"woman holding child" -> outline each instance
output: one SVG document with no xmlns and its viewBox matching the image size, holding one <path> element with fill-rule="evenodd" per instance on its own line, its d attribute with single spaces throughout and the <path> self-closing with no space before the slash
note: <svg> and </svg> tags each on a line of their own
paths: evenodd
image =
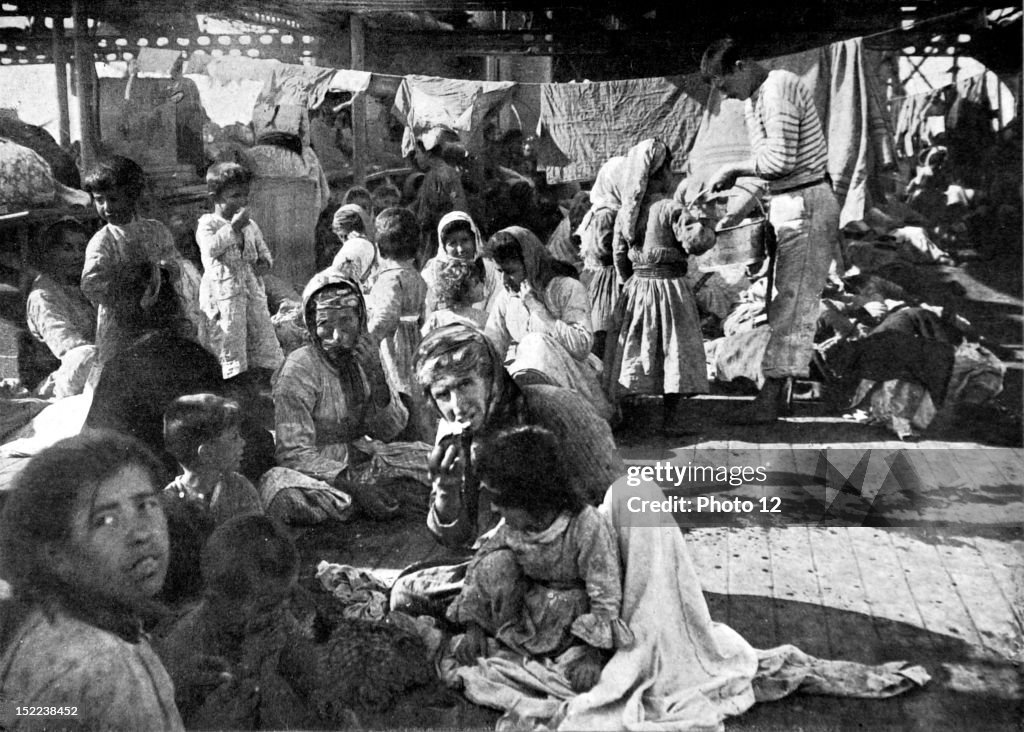
<svg viewBox="0 0 1024 732">
<path fill-rule="evenodd" d="M 475 267 L 484 285 L 482 299 L 472 305 L 484 312 L 489 312 L 502 289 L 500 272 L 493 261 L 484 257 L 484 246 L 480 231 L 470 215 L 462 211 L 451 211 L 443 216 L 437 226 L 438 240 L 440 244 L 437 254 L 425 264 L 421 273 L 428 286 L 428 292 L 424 314 L 429 317 L 431 313 L 439 307 L 437 300 L 437 281 L 441 268 L 448 263 L 454 261 L 464 262 Z"/>
</svg>

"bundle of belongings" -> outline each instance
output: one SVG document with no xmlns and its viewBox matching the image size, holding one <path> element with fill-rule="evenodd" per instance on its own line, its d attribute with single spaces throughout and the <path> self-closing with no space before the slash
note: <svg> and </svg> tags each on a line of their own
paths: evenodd
<svg viewBox="0 0 1024 732">
<path fill-rule="evenodd" d="M 902 439 L 917 437 L 934 421 L 938 410 L 985 405 L 1002 392 L 1005 366 L 985 344 L 970 323 L 951 305 L 939 306 L 919 301 L 890 279 L 851 268 L 843 279 L 830 283 L 821 299 L 811 377 L 827 385 L 834 403 L 844 409 L 846 419 L 882 425 Z M 760 366 L 770 333 L 764 301 L 766 281 L 763 277 L 740 295 L 739 300 L 722 323 L 723 335 L 705 343 L 709 377 L 724 382 L 743 379 L 759 386 L 763 381 Z M 886 271 L 893 277 L 913 267 L 902 263 Z"/>
</svg>

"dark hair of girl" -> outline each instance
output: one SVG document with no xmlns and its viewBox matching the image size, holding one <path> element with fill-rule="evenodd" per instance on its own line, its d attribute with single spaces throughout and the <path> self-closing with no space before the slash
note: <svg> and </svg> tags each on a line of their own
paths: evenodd
<svg viewBox="0 0 1024 732">
<path fill-rule="evenodd" d="M 573 489 L 565 473 L 565 461 L 556 437 L 549 431 L 536 425 L 524 425 L 503 430 L 483 441 L 474 457 L 477 475 L 491 493 L 493 502 L 499 506 L 526 510 L 535 515 L 548 511 L 578 513 L 584 506 L 582 499 Z"/>
</svg>

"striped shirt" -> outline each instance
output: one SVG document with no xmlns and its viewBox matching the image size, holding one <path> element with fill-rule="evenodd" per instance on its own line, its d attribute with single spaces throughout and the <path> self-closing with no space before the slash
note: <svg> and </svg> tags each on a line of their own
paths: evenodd
<svg viewBox="0 0 1024 732">
<path fill-rule="evenodd" d="M 772 191 L 783 191 L 824 178 L 827 172 L 827 148 L 821 124 L 811 93 L 796 74 L 784 70 L 773 70 L 746 103 L 745 114 L 750 137 L 756 175 L 770 181 Z"/>
</svg>

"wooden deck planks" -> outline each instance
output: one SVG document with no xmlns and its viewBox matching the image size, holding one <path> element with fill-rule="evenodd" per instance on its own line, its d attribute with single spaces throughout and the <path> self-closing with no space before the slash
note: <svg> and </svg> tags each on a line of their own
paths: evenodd
<svg viewBox="0 0 1024 732">
<path fill-rule="evenodd" d="M 772 564 L 767 530 L 758 528 L 735 530 L 729 535 L 728 574 L 727 588 L 728 598 L 728 623 L 746 637 L 757 647 L 770 647 L 776 644 L 776 620 L 772 601 L 774 585 L 772 571 Z"/>
<path fill-rule="evenodd" d="M 1011 602 L 996 584 L 996 579 L 983 558 L 971 542 L 953 542 L 937 545 L 938 554 L 956 592 L 966 608 L 980 636 L 980 645 L 989 654 L 1000 659 L 1010 659 L 1021 652 L 1021 630 Z"/>
</svg>

